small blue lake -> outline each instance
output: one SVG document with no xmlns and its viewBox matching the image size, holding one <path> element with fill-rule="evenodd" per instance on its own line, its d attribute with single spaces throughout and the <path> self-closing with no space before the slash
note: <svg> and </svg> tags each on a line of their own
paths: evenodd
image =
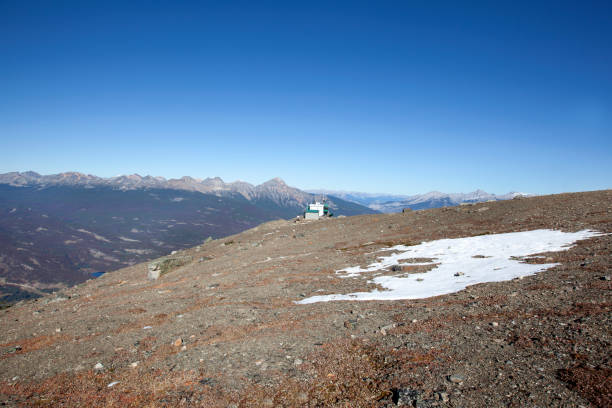
<svg viewBox="0 0 612 408">
<path fill-rule="evenodd" d="M 91 276 L 95 278 L 97 278 L 103 275 L 104 274 L 106 273 L 104 272 L 94 272 L 90 274 L 92 275 Z"/>
</svg>

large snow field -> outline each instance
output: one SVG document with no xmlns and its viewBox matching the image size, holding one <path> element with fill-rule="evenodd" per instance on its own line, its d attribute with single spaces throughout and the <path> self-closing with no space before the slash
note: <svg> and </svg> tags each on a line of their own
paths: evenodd
<svg viewBox="0 0 612 408">
<path fill-rule="evenodd" d="M 372 282 L 381 286 L 385 290 L 315 296 L 296 302 L 302 304 L 340 300 L 395 300 L 424 298 L 456 292 L 470 285 L 486 282 L 504 281 L 537 273 L 557 265 L 556 263 L 538 264 L 523 263 L 520 259 L 542 253 L 568 250 L 575 242 L 603 234 L 599 232 L 588 230 L 579 231 L 574 233 L 542 229 L 529 231 L 486 235 L 453 239 L 444 239 L 426 242 L 413 246 L 398 245 L 390 248 L 384 248 L 378 252 L 393 252 L 389 255 L 379 257 L 376 262 L 363 269 L 358 266 L 346 268 L 335 272 L 343 277 L 356 277 L 362 274 L 368 274 L 373 277 Z M 412 265 L 435 265 L 429 272 L 408 274 L 402 272 L 392 275 L 380 275 L 381 270 L 389 271 L 392 266 L 400 264 Z M 409 261 L 415 258 L 430 258 L 432 262 L 418 263 Z"/>
</svg>

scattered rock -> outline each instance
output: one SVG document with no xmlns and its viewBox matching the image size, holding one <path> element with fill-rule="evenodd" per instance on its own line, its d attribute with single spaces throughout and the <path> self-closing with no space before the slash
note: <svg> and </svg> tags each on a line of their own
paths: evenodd
<svg viewBox="0 0 612 408">
<path fill-rule="evenodd" d="M 165 257 L 152 262 L 148 264 L 148 273 L 147 277 L 151 280 L 156 280 L 161 276 L 186 264 L 192 261 L 192 256 L 179 256 L 177 257 Z"/>
<path fill-rule="evenodd" d="M 204 385 L 211 386 L 215 384 L 217 382 L 212 378 L 211 378 L 205 377 L 207 378 L 203 378 L 197 382 L 199 382 L 199 384 Z"/>
<path fill-rule="evenodd" d="M 448 402 L 449 398 L 448 394 L 445 392 L 438 392 L 436 395 L 439 400 L 444 402 Z"/>
<path fill-rule="evenodd" d="M 392 390 L 392 401 L 398 406 L 405 406 L 410 407 L 423 406 L 418 404 L 422 402 L 420 397 L 420 393 L 418 391 L 407 388 L 401 388 Z"/>
<path fill-rule="evenodd" d="M 96 365 L 95 363 L 94 370 L 99 371 L 103 370 L 104 368 L 103 364 L 99 362 Z"/>
<path fill-rule="evenodd" d="M 600 279 L 605 281 L 609 281 L 612 280 L 612 279 L 611 275 L 607 275 L 605 276 L 601 276 Z"/>
<path fill-rule="evenodd" d="M 490 323 L 492 327 L 498 327 L 499 325 L 499 323 L 497 322 L 492 322 Z"/>
<path fill-rule="evenodd" d="M 459 374 L 452 374 L 447 377 L 450 382 L 458 384 L 464 382 L 465 379 L 463 375 Z"/>
<path fill-rule="evenodd" d="M 453 275 L 456 277 L 463 276 L 464 274 L 464 272 L 457 272 Z"/>
<path fill-rule="evenodd" d="M 297 357 L 294 361 L 294 365 L 298 366 L 303 364 L 303 360 L 298 358 Z"/>
<path fill-rule="evenodd" d="M 353 329 L 355 328 L 357 323 L 357 319 L 350 319 L 344 322 L 344 327 L 348 329 Z"/>
<path fill-rule="evenodd" d="M 297 395 L 297 399 L 300 403 L 305 404 L 309 402 L 309 398 L 307 393 L 303 392 L 299 392 Z"/>
<path fill-rule="evenodd" d="M 391 325 L 387 325 L 381 328 L 380 331 L 383 336 L 386 336 L 388 331 L 396 327 L 396 324 L 389 324 Z"/>
<path fill-rule="evenodd" d="M 176 339 L 173 343 L 173 344 L 175 347 L 179 347 L 183 345 L 183 341 L 180 337 Z"/>
</svg>

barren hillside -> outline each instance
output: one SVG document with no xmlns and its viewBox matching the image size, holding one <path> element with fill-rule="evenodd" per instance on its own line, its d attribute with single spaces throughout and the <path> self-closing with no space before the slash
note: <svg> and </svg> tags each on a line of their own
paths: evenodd
<svg viewBox="0 0 612 408">
<path fill-rule="evenodd" d="M 365 215 L 308 222 L 276 221 L 172 255 L 186 264 L 169 268 L 158 280 L 147 280 L 147 263 L 124 268 L 56 294 L 21 303 L 0 312 L 0 401 L 7 405 L 80 406 L 379 406 L 455 407 L 512 406 L 606 407 L 612 405 L 612 368 L 610 358 L 612 294 L 612 190 L 526 198 L 396 214 Z M 400 244 L 411 247 L 426 241 L 546 229 L 574 232 L 589 230 L 604 233 L 581 240 L 563 251 L 534 253 L 515 262 L 554 265 L 537 274 L 502 282 L 480 283 L 454 293 L 420 299 L 296 303 L 316 296 L 383 291 L 368 273 L 348 277 L 337 270 L 370 264 L 391 251 L 375 252 Z M 438 265 L 436 259 L 406 263 L 376 272 L 381 276 L 421 274 L 424 283 Z M 459 269 L 454 276 L 464 279 Z"/>
</svg>

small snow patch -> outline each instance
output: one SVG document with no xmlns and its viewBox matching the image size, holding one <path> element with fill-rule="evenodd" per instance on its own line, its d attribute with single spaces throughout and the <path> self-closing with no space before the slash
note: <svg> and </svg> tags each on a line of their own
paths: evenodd
<svg viewBox="0 0 612 408">
<path fill-rule="evenodd" d="M 96 239 L 101 241 L 110 243 L 111 241 L 104 237 L 100 235 L 90 231 L 83 229 L 77 229 L 77 231 L 82 233 L 87 234 L 92 236 Z"/>
<path fill-rule="evenodd" d="M 568 250 L 575 242 L 604 234 L 596 231 L 585 230 L 572 233 L 552 230 L 535 230 L 452 239 L 444 239 L 427 242 L 413 246 L 398 245 L 381 251 L 394 251 L 390 255 L 380 257 L 378 261 L 364 268 L 357 266 L 336 271 L 342 277 L 354 277 L 385 269 L 414 258 L 431 258 L 431 262 L 411 263 L 411 265 L 429 265 L 434 267 L 429 272 L 423 273 L 377 276 L 370 280 L 384 289 L 356 293 L 313 296 L 294 303 L 305 304 L 338 300 L 395 300 L 424 298 L 457 292 L 471 285 L 486 282 L 505 281 L 534 274 L 558 265 L 557 263 L 539 264 L 530 264 L 521 262 L 523 258 L 540 253 Z"/>
<path fill-rule="evenodd" d="M 139 240 L 128 238 L 123 236 L 119 236 L 119 239 L 126 242 L 140 242 Z"/>
</svg>

